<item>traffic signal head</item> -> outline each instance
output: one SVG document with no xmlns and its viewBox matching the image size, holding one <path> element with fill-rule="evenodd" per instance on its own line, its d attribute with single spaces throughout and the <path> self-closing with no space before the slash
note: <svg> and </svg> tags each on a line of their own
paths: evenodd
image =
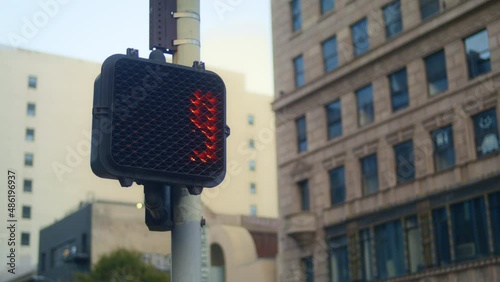
<svg viewBox="0 0 500 282">
<path fill-rule="evenodd" d="M 96 176 L 107 178 L 119 179 L 122 184 L 134 181 L 141 183 L 150 181 L 191 186 L 214 187 L 223 181 L 226 169 L 226 139 L 230 129 L 226 126 L 225 103 L 225 84 L 218 75 L 202 68 L 188 67 L 134 57 L 127 55 L 113 55 L 103 62 L 101 73 L 95 81 L 93 111 L 91 167 Z"/>
</svg>

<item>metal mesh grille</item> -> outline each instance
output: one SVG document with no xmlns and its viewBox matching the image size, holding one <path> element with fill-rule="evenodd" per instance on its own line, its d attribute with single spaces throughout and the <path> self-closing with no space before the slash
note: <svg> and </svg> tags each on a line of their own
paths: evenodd
<svg viewBox="0 0 500 282">
<path fill-rule="evenodd" d="M 223 82 L 218 76 L 168 65 L 161 65 L 130 59 L 120 59 L 115 63 L 114 86 L 112 109 L 113 126 L 111 149 L 112 158 L 117 164 L 122 166 L 195 176 L 216 177 L 224 170 L 224 94 L 225 88 Z M 193 152 L 206 151 L 207 135 L 191 121 L 192 115 L 191 109 L 193 95 L 200 90 L 203 96 L 211 92 L 215 98 L 215 111 L 211 113 L 214 126 L 212 148 L 213 158 L 202 161 L 198 158 L 193 158 Z"/>
</svg>

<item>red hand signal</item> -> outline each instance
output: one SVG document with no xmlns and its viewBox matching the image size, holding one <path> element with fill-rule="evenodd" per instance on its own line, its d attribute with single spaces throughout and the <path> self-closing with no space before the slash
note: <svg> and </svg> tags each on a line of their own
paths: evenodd
<svg viewBox="0 0 500 282">
<path fill-rule="evenodd" d="M 206 136 L 207 140 L 204 142 L 205 148 L 204 150 L 193 150 L 193 155 L 189 156 L 192 161 L 210 162 L 214 162 L 217 160 L 216 151 L 216 144 L 217 138 L 216 136 L 217 128 L 216 124 L 217 118 L 216 114 L 217 110 L 216 106 L 217 100 L 211 92 L 207 92 L 204 96 L 201 90 L 197 90 L 190 99 L 192 104 L 190 108 L 191 115 L 190 118 L 191 122 Z"/>
</svg>

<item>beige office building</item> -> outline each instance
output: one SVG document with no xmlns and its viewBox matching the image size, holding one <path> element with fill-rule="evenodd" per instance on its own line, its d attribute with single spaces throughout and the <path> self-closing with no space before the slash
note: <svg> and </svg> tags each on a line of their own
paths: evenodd
<svg viewBox="0 0 500 282">
<path fill-rule="evenodd" d="M 77 208 L 80 202 L 90 202 L 95 199 L 134 203 L 143 202 L 142 187 L 121 188 L 118 181 L 99 179 L 90 171 L 90 131 L 94 80 L 100 72 L 101 64 L 2 46 L 0 50 L 1 73 L 0 78 L 0 111 L 1 125 L 0 168 L 3 172 L 3 184 L 0 189 L 0 205 L 4 211 L 0 213 L 0 222 L 7 223 L 7 174 L 10 169 L 16 174 L 16 205 L 15 216 L 17 220 L 16 237 L 16 269 L 18 273 L 35 269 L 38 259 L 39 230 L 43 227 L 49 225 Z M 235 215 L 277 217 L 276 165 L 274 131 L 274 117 L 271 107 L 272 97 L 248 92 L 244 87 L 244 75 L 221 70 L 220 74 L 227 84 L 227 122 L 231 129 L 231 135 L 228 140 L 228 168 L 225 181 L 217 188 L 205 191 L 202 195 L 202 202 L 214 212 Z M 0 232 L 1 267 L 0 280 L 13 277 L 6 272 L 5 261 L 9 231 L 3 228 Z"/>
<path fill-rule="evenodd" d="M 279 281 L 500 281 L 500 152 L 499 148 L 500 94 L 500 2 L 492 0 L 292 0 L 272 2 L 275 91 L 274 109 L 276 113 L 277 137 L 279 218 Z"/>
</svg>

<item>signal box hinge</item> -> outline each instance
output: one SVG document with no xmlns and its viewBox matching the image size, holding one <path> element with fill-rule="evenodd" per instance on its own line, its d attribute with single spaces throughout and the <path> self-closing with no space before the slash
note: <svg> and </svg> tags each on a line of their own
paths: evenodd
<svg viewBox="0 0 500 282">
<path fill-rule="evenodd" d="M 109 116 L 111 112 L 109 107 L 94 107 L 93 110 L 92 114 L 97 117 L 100 116 Z"/>
</svg>

